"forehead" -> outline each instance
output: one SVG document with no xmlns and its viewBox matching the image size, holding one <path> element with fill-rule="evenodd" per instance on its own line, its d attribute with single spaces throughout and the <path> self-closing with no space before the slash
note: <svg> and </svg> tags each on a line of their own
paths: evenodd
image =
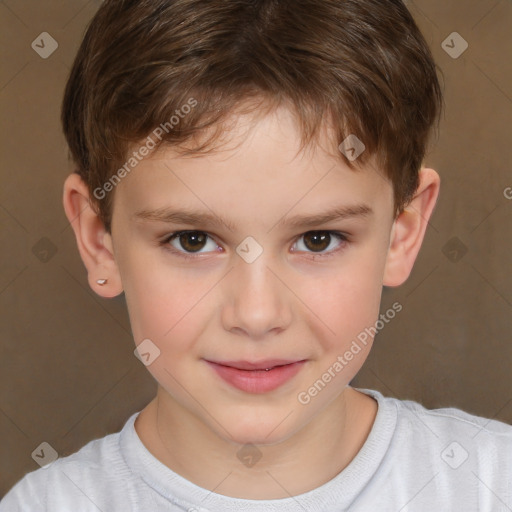
<svg viewBox="0 0 512 512">
<path fill-rule="evenodd" d="M 231 211 L 257 212 L 277 204 L 280 208 L 311 207 L 317 210 L 327 203 L 346 204 L 375 203 L 376 208 L 392 207 L 392 188 L 390 182 L 376 166 L 372 158 L 362 167 L 352 169 L 347 165 L 333 141 L 328 124 L 311 145 L 301 149 L 301 137 L 294 115 L 288 109 L 281 107 L 263 116 L 244 115 L 228 120 L 220 144 L 211 152 L 186 156 L 171 146 L 163 146 L 155 153 L 141 160 L 136 167 L 118 186 L 116 201 L 129 211 L 142 208 L 164 208 L 174 203 L 209 209 L 216 208 Z"/>
</svg>

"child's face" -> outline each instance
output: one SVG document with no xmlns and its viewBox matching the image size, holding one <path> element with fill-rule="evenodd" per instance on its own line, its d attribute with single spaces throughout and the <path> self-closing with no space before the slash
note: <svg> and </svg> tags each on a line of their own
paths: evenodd
<svg viewBox="0 0 512 512">
<path fill-rule="evenodd" d="M 314 397 L 308 391 L 348 349 L 361 331 L 376 324 L 393 219 L 393 196 L 391 184 L 371 168 L 357 171 L 350 170 L 339 155 L 335 158 L 320 150 L 296 155 L 300 137 L 290 113 L 283 109 L 256 122 L 246 138 L 234 139 L 225 151 L 192 158 L 176 158 L 171 148 L 145 159 L 117 186 L 112 221 L 112 236 L 115 259 L 121 276 L 136 345 L 149 338 L 161 352 L 148 369 L 161 386 L 160 393 L 168 407 L 188 418 L 194 417 L 220 436 L 239 443 L 273 443 L 283 440 L 306 425 L 340 394 L 361 367 L 370 349 L 371 339 Z M 253 385 L 236 376 L 239 387 L 223 379 L 207 361 L 240 361 L 259 362 L 270 359 L 302 361 L 296 374 L 280 384 L 267 372 L 248 375 Z M 153 220 L 167 211 L 192 211 L 224 219 L 233 229 L 223 224 Z M 356 210 L 366 207 L 372 212 L 311 224 L 291 224 L 296 215 L 310 219 L 330 211 L 349 208 Z M 193 236 L 164 241 L 171 233 L 188 230 L 201 232 Z M 332 234 L 322 238 L 326 230 L 345 233 L 347 242 Z"/>
</svg>

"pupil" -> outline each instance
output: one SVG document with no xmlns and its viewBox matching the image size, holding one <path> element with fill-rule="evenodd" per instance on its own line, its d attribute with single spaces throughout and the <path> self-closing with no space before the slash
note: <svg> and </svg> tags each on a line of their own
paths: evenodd
<svg viewBox="0 0 512 512">
<path fill-rule="evenodd" d="M 205 234 L 199 233 L 185 233 L 180 236 L 180 242 L 182 246 L 188 251 L 196 252 L 202 248 L 202 244 L 204 244 L 206 238 Z M 193 241 L 190 243 L 188 242 Z"/>
<path fill-rule="evenodd" d="M 305 236 L 305 243 L 308 249 L 315 251 L 322 251 L 326 249 L 329 245 L 330 239 L 330 234 L 326 232 L 314 232 Z M 313 244 L 311 247 L 307 240 L 314 240 Z M 317 245 L 319 241 L 321 245 Z"/>
</svg>

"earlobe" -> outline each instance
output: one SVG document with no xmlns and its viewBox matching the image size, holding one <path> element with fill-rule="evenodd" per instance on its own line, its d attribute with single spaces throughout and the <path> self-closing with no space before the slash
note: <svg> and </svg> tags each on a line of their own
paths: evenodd
<svg viewBox="0 0 512 512">
<path fill-rule="evenodd" d="M 114 255 L 111 236 L 106 230 L 91 201 L 87 186 L 77 173 L 73 173 L 65 180 L 63 195 L 63 204 L 66 215 L 74 231 L 80 255 L 87 269 L 89 286 L 99 295 L 106 298 L 117 296 L 123 291 L 121 279 Z"/>
<path fill-rule="evenodd" d="M 389 247 L 384 274 L 383 285 L 392 287 L 401 285 L 409 276 L 422 244 L 428 223 L 433 211 L 439 194 L 440 184 L 440 177 L 433 169 L 423 168 L 420 171 L 420 183 L 414 197 L 404 210 L 395 220 L 391 234 Z"/>
</svg>

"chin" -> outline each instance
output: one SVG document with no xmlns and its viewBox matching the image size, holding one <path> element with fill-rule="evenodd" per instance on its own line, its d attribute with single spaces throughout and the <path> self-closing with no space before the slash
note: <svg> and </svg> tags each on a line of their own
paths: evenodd
<svg viewBox="0 0 512 512">
<path fill-rule="evenodd" d="M 288 439 L 298 427 L 292 424 L 289 420 L 285 420 L 287 415 L 273 415 L 269 413 L 266 418 L 262 418 L 262 413 L 254 413 L 254 415 L 247 415 L 232 417 L 227 423 L 230 436 L 227 440 L 240 445 L 254 444 L 255 445 L 274 445 L 282 442 Z M 222 431 L 222 436 L 226 437 L 226 432 Z"/>
</svg>

